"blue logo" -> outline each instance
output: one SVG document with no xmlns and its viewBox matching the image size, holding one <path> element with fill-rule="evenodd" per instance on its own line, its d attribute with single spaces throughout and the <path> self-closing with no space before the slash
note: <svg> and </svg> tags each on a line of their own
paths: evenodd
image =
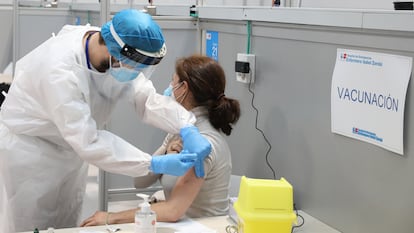
<svg viewBox="0 0 414 233">
<path fill-rule="evenodd" d="M 359 135 L 376 140 L 376 141 L 383 142 L 383 138 L 378 137 L 375 133 L 358 128 L 354 127 L 352 129 L 352 133 L 355 134 Z"/>
<path fill-rule="evenodd" d="M 372 57 L 368 56 L 359 55 L 357 54 L 341 53 L 339 57 L 340 60 L 345 62 L 358 64 L 374 66 L 382 67 L 383 66 L 383 62 L 381 61 L 375 61 Z"/>
</svg>

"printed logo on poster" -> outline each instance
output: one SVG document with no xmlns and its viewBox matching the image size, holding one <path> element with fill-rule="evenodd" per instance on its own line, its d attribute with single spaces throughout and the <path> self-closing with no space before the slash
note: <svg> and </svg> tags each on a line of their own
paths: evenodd
<svg viewBox="0 0 414 233">
<path fill-rule="evenodd" d="M 382 67 L 384 62 L 378 59 L 374 59 L 373 57 L 365 55 L 349 53 L 343 52 L 344 53 L 340 53 L 339 60 L 342 61 L 349 63 L 353 63 L 358 64 L 375 66 Z"/>
<path fill-rule="evenodd" d="M 352 130 L 353 134 L 355 134 L 366 137 L 367 138 L 368 138 L 381 142 L 383 142 L 383 138 L 378 137 L 376 134 L 376 133 L 365 130 L 360 129 L 355 127 L 353 127 Z"/>
</svg>

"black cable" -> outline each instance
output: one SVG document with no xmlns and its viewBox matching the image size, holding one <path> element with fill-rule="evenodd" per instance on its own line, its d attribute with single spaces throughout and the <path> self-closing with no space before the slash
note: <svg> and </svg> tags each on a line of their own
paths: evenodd
<svg viewBox="0 0 414 233">
<path fill-rule="evenodd" d="M 268 158 L 269 156 L 270 150 L 271 152 L 272 147 L 270 143 L 262 130 L 258 128 L 257 123 L 258 125 L 258 110 L 254 105 L 254 99 L 255 95 L 253 91 L 251 89 L 252 79 L 250 76 L 248 91 L 252 94 L 251 105 L 256 112 L 255 123 L 255 127 L 262 135 L 269 147 L 266 153 L 265 159 L 266 157 L 266 163 L 271 170 L 273 174 L 273 178 L 276 179 L 276 175 L 274 170 L 271 165 Z M 251 70 L 250 73 L 251 75 Z"/>
<path fill-rule="evenodd" d="M 304 217 L 299 214 L 297 209 L 295 203 L 293 205 L 295 212 L 297 216 L 298 217 L 302 219 L 302 221 L 299 225 L 293 226 L 292 225 L 292 229 L 291 232 L 293 233 L 293 232 L 295 228 L 299 228 L 303 226 L 305 222 Z"/>
</svg>

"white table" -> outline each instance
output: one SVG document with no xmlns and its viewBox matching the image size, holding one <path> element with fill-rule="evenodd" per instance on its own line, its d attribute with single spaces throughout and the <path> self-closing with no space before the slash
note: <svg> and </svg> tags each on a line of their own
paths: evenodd
<svg viewBox="0 0 414 233">
<path fill-rule="evenodd" d="M 305 220 L 305 224 L 299 228 L 295 228 L 293 232 L 296 233 L 338 233 L 340 232 L 332 228 L 302 211 L 299 211 L 299 214 L 303 216 Z M 233 223 L 228 216 L 220 216 L 216 217 L 209 217 L 205 218 L 191 219 L 213 230 L 211 233 L 215 231 L 218 233 L 226 233 L 225 227 Z M 79 233 L 82 231 L 92 232 L 96 231 L 101 232 L 107 232 L 105 226 L 95 226 L 97 227 L 75 228 L 55 229 L 53 233 Z M 134 226 L 133 222 L 128 224 L 124 224 L 110 225 L 116 228 L 122 229 L 116 233 L 134 233 Z M 157 229 L 157 233 L 173 233 L 176 231 L 172 228 L 174 227 L 174 223 L 170 223 L 168 228 L 164 226 Z M 40 231 L 40 233 L 48 233 L 45 229 L 44 231 Z M 298 224 L 302 220 L 298 218 Z M 33 233 L 32 231 L 30 232 L 24 232 L 27 233 Z"/>
</svg>

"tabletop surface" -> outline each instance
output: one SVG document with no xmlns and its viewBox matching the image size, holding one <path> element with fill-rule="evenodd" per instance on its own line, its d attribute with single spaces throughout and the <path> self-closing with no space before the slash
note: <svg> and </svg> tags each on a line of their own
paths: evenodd
<svg viewBox="0 0 414 233">
<path fill-rule="evenodd" d="M 174 223 L 157 223 L 157 233 L 174 233 L 178 232 L 183 233 L 197 232 L 202 233 L 226 233 L 226 227 L 230 225 L 237 225 L 227 216 L 218 216 L 216 217 L 211 217 L 192 219 L 187 219 Z M 305 220 L 303 226 L 294 229 L 293 233 L 339 233 L 339 232 L 315 218 L 300 210 L 299 213 Z M 55 229 L 50 232 L 46 230 L 38 231 L 41 233 L 110 233 L 105 226 L 97 226 L 93 227 L 80 227 L 59 229 Z M 134 223 L 129 223 L 125 224 L 110 225 L 111 228 L 115 229 L 119 228 L 120 230 L 116 233 L 134 233 Z M 298 218 L 298 225 L 302 220 Z M 31 232 L 23 232 L 26 233 L 33 233 Z"/>
</svg>

